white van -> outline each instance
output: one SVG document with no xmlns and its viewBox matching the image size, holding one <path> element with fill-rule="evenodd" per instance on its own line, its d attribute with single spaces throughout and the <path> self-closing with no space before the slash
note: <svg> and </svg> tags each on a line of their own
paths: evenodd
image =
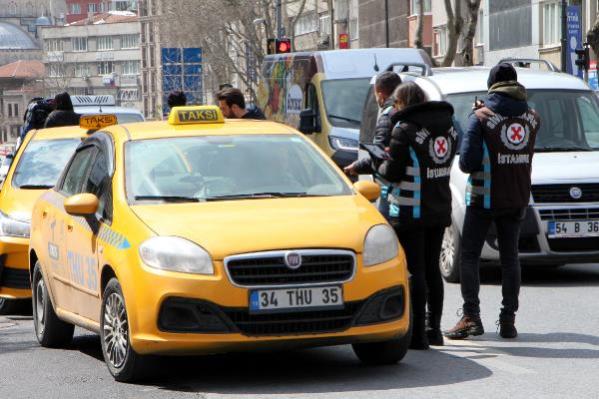
<svg viewBox="0 0 599 399">
<path fill-rule="evenodd" d="M 526 218 L 522 226 L 519 247 L 521 263 L 551 266 L 557 266 L 567 263 L 586 263 L 599 262 L 599 100 L 590 88 L 581 80 L 568 74 L 518 69 L 518 80 L 528 89 L 529 105 L 537 111 L 541 118 L 541 127 L 536 140 L 532 174 L 532 194 Z M 443 68 L 433 69 L 433 75 L 426 77 L 419 77 L 406 74 L 401 75 L 403 81 L 414 80 L 426 93 L 429 100 L 446 100 L 454 106 L 458 130 L 465 131 L 475 98 L 484 99 L 487 94 L 487 80 L 490 68 L 480 67 L 463 68 Z M 441 271 L 446 280 L 452 282 L 459 281 L 460 240 L 465 212 L 465 194 L 468 175 L 460 172 L 457 158 L 453 166 L 450 182 L 453 200 L 453 225 L 446 230 L 441 257 Z M 371 90 L 364 111 L 360 140 L 371 143 L 377 109 Z M 488 235 L 481 258 L 482 262 L 496 264 L 500 260 L 496 234 L 493 227 Z"/>
</svg>

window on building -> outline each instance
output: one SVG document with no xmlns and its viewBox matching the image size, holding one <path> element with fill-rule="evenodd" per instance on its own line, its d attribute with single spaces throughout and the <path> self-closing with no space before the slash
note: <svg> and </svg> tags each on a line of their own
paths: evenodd
<svg viewBox="0 0 599 399">
<path fill-rule="evenodd" d="M 479 11 L 478 21 L 476 29 L 476 44 L 480 45 L 484 43 L 484 16 L 483 9 Z"/>
<path fill-rule="evenodd" d="M 87 37 L 73 37 L 72 39 L 72 43 L 73 51 L 76 52 L 84 52 L 88 50 L 87 43 Z"/>
<path fill-rule="evenodd" d="M 98 11 L 98 5 L 95 3 L 88 3 L 88 12 L 90 12 L 94 13 Z"/>
<path fill-rule="evenodd" d="M 14 103 L 13 106 L 13 113 L 15 117 L 18 117 L 19 115 L 19 105 L 18 103 Z"/>
<path fill-rule="evenodd" d="M 105 12 L 109 11 L 109 5 L 107 3 L 103 2 L 102 2 L 100 3 L 99 4 L 99 11 L 101 12 Z"/>
<path fill-rule="evenodd" d="M 12 104 L 10 103 L 8 103 L 7 106 L 7 114 L 9 118 L 13 116 L 12 108 Z"/>
<path fill-rule="evenodd" d="M 121 48 L 124 49 L 132 49 L 139 48 L 139 43 L 140 43 L 139 39 L 139 35 L 135 34 L 131 34 L 133 35 L 126 35 L 122 36 L 121 41 Z"/>
<path fill-rule="evenodd" d="M 410 0 L 410 14 L 413 15 L 418 15 L 419 11 L 420 3 L 423 2 L 424 8 L 424 13 L 431 13 L 431 0 Z"/>
<path fill-rule="evenodd" d="M 125 75 L 139 75 L 140 71 L 140 65 L 139 61 L 124 61 L 122 67 L 123 67 L 122 74 Z"/>
<path fill-rule="evenodd" d="M 543 39 L 542 41 L 544 46 L 552 46 L 559 45 L 561 38 L 561 7 L 560 3 L 556 1 L 557 2 L 552 2 L 543 4 Z"/>
<path fill-rule="evenodd" d="M 310 14 L 305 14 L 299 17 L 296 23 L 294 32 L 296 36 L 316 32 L 319 30 L 319 21 L 317 13 L 308 13 Z"/>
<path fill-rule="evenodd" d="M 352 18 L 354 19 L 350 19 L 349 26 L 349 32 L 350 40 L 354 40 L 359 39 L 359 22 L 358 18 Z"/>
<path fill-rule="evenodd" d="M 155 51 L 153 46 L 151 46 L 148 48 L 149 54 L 149 64 L 150 68 L 156 67 L 155 66 Z"/>
<path fill-rule="evenodd" d="M 73 87 L 69 88 L 70 95 L 93 95 L 93 89 L 89 87 Z"/>
<path fill-rule="evenodd" d="M 45 47 L 48 52 L 52 52 L 63 51 L 63 44 L 62 40 L 58 39 L 49 39 L 45 41 Z"/>
<path fill-rule="evenodd" d="M 111 61 L 104 61 L 98 63 L 98 74 L 101 75 L 108 75 L 113 73 L 114 71 L 114 63 Z"/>
<path fill-rule="evenodd" d="M 74 3 L 75 4 L 71 4 L 71 14 L 81 14 L 81 8 L 80 4 Z"/>
<path fill-rule="evenodd" d="M 319 21 L 320 26 L 319 29 L 321 34 L 329 34 L 331 30 L 331 22 L 330 15 L 328 14 L 324 14 L 320 16 Z"/>
<path fill-rule="evenodd" d="M 64 76 L 63 69 L 60 64 L 49 64 L 47 65 L 48 77 L 55 78 Z"/>
<path fill-rule="evenodd" d="M 433 54 L 435 57 L 444 56 L 447 50 L 447 26 L 440 26 L 433 29 L 433 41 L 434 39 L 433 48 Z"/>
<path fill-rule="evenodd" d="M 89 64 L 76 64 L 74 68 L 74 71 L 75 77 L 90 77 Z"/>
<path fill-rule="evenodd" d="M 97 38 L 97 49 L 98 51 L 102 51 L 113 50 L 113 43 L 112 36 L 102 36 Z"/>
</svg>

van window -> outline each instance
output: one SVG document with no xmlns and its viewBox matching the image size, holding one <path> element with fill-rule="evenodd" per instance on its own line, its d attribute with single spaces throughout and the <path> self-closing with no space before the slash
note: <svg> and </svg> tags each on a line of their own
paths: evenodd
<svg viewBox="0 0 599 399">
<path fill-rule="evenodd" d="M 550 152 L 555 151 L 582 151 L 599 150 L 599 100 L 591 91 L 539 90 L 528 90 L 528 102 L 530 107 L 536 110 L 541 119 L 541 127 L 536 139 L 535 146 L 536 151 Z M 475 96 L 483 100 L 487 97 L 485 92 L 451 94 L 447 96 L 447 101 L 453 105 L 455 112 L 455 117 L 462 130 L 466 132 Z"/>
<path fill-rule="evenodd" d="M 327 117 L 330 123 L 334 126 L 340 127 L 359 128 L 361 123 L 361 118 L 364 105 L 370 86 L 370 78 L 361 78 L 359 79 L 351 79 L 329 80 L 323 81 L 321 84 Z"/>
</svg>

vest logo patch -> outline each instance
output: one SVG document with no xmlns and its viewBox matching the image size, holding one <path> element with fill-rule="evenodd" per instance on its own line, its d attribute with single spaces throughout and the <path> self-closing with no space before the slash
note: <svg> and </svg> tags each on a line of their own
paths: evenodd
<svg viewBox="0 0 599 399">
<path fill-rule="evenodd" d="M 437 164 L 445 164 L 451 155 L 451 142 L 444 137 L 437 137 L 431 140 L 430 139 L 429 149 L 429 153 L 433 161 Z"/>
<path fill-rule="evenodd" d="M 515 122 L 508 125 L 507 124 L 502 127 L 501 134 L 501 139 L 503 143 L 508 149 L 516 151 L 522 149 L 526 147 L 528 143 L 530 135 L 530 130 L 528 126 L 525 126 L 517 122 Z"/>
</svg>

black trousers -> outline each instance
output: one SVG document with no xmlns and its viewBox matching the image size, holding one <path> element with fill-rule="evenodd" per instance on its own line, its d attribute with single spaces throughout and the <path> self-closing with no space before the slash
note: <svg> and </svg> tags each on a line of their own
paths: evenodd
<svg viewBox="0 0 599 399">
<path fill-rule="evenodd" d="M 518 299 L 521 282 L 521 271 L 518 253 L 518 244 L 521 224 L 525 213 L 525 209 L 504 210 L 500 212 L 473 207 L 467 207 L 463 228 L 461 252 L 460 278 L 462 295 L 464 302 L 463 309 L 464 315 L 476 316 L 480 314 L 480 304 L 479 295 L 480 287 L 479 260 L 486 237 L 492 222 L 496 225 L 502 272 L 502 294 L 503 298 L 501 313 L 507 316 L 513 316 L 519 307 Z"/>
<path fill-rule="evenodd" d="M 396 227 L 396 232 L 405 252 L 410 275 L 413 318 L 413 336 L 424 335 L 426 306 L 428 302 L 430 325 L 434 328 L 439 328 L 442 314 L 444 293 L 443 283 L 439 267 L 439 261 L 442 241 L 445 228 L 442 224 L 429 227 Z"/>
</svg>

